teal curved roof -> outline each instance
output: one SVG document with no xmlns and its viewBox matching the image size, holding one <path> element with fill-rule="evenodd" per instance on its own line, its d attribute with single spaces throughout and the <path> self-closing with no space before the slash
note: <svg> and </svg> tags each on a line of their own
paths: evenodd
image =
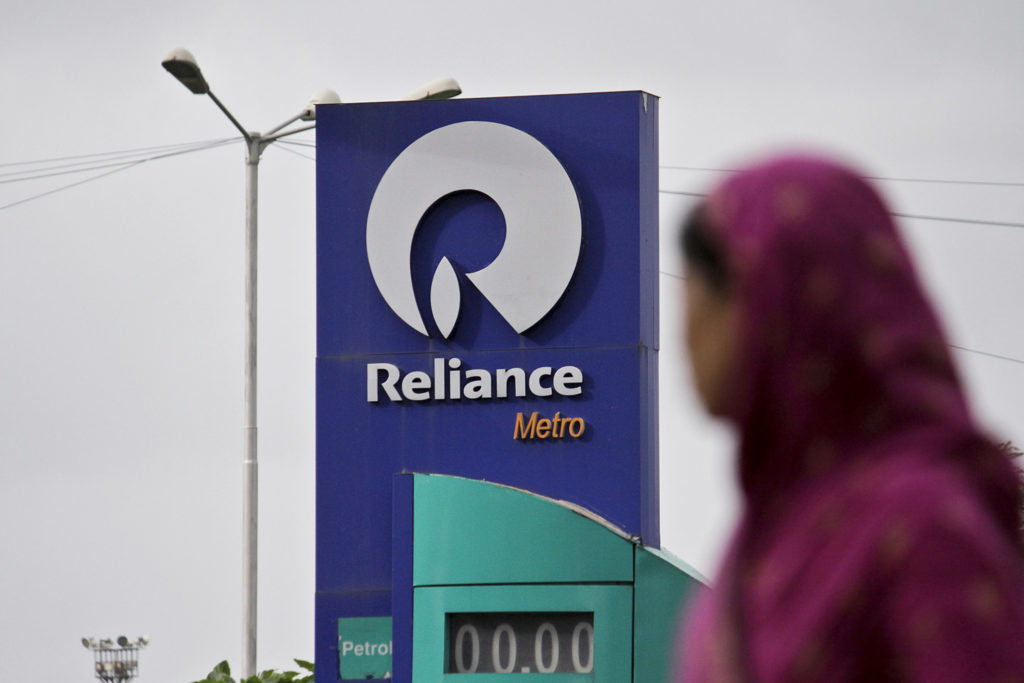
<svg viewBox="0 0 1024 683">
<path fill-rule="evenodd" d="M 440 475 L 417 475 L 415 479 L 414 504 L 413 582 L 415 586 L 496 583 L 629 582 L 633 581 L 633 544 L 626 534 L 598 516 L 570 504 L 513 488 L 476 480 Z"/>
</svg>

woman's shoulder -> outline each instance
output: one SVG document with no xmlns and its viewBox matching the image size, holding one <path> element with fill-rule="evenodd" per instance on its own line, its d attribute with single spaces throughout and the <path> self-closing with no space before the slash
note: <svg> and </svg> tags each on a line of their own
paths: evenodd
<svg viewBox="0 0 1024 683">
<path fill-rule="evenodd" d="M 972 577 L 985 576 L 1005 585 L 1013 585 L 1020 604 L 1024 605 L 1024 566 L 1019 535 L 997 521 L 987 500 L 971 481 L 969 474 L 955 465 L 915 458 L 897 459 L 863 468 L 851 476 L 843 491 L 835 497 L 851 519 L 860 519 L 861 552 L 870 560 L 862 566 L 882 584 L 892 587 L 923 581 L 938 590 L 959 580 L 972 581 Z"/>
<path fill-rule="evenodd" d="M 965 517 L 984 516 L 986 505 L 965 471 L 956 465 L 913 455 L 865 463 L 851 468 L 832 483 L 833 495 L 846 499 L 852 505 L 869 506 L 877 511 L 921 521 L 958 520 L 963 521 Z"/>
<path fill-rule="evenodd" d="M 774 555 L 781 556 L 792 552 L 793 544 L 799 541 L 818 550 L 814 555 L 833 559 L 842 556 L 844 565 L 856 569 L 866 581 L 872 576 L 886 584 L 892 573 L 940 562 L 949 563 L 953 557 L 992 566 L 998 571 L 1021 570 L 1020 539 L 994 517 L 990 504 L 965 473 L 954 465 L 918 457 L 907 457 L 867 463 L 849 468 L 790 503 L 786 526 Z"/>
<path fill-rule="evenodd" d="M 1024 653 L 1017 645 L 1024 637 L 1024 571 L 1019 540 L 998 523 L 968 474 L 941 462 L 912 458 L 875 463 L 852 470 L 819 491 L 820 514 L 830 513 L 836 521 L 814 547 L 803 567 L 811 571 L 793 573 L 806 586 L 809 575 L 839 580 L 849 593 L 859 596 L 857 618 L 882 640 L 878 657 L 907 671 L 907 678 L 917 680 L 989 680 L 1009 671 L 1024 671 Z M 813 525 L 813 515 L 805 515 L 803 525 Z M 822 614 L 839 614 L 827 608 Z M 845 618 L 856 618 L 848 610 Z"/>
<path fill-rule="evenodd" d="M 1017 644 L 1024 635 L 1024 573 L 1019 538 L 998 523 L 983 496 L 971 482 L 968 473 L 938 462 L 880 468 L 886 476 L 865 495 L 881 513 L 874 536 L 873 575 L 887 634 L 914 679 L 995 680 L 1009 672 L 1020 673 L 1024 664 L 1024 655 Z"/>
</svg>

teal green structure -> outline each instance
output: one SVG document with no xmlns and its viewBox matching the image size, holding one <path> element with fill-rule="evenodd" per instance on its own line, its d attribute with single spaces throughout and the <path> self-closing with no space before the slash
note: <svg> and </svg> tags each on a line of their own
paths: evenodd
<svg viewBox="0 0 1024 683">
<path fill-rule="evenodd" d="M 703 581 L 697 572 L 664 551 L 647 547 L 589 511 L 525 491 L 481 481 L 441 475 L 413 474 L 412 595 L 412 671 L 414 683 L 517 681 L 620 683 L 656 683 L 669 680 L 680 611 Z"/>
</svg>

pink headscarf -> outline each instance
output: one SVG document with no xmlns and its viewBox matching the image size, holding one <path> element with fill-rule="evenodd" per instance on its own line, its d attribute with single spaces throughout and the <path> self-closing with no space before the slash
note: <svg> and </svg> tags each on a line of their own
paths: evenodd
<svg viewBox="0 0 1024 683">
<path fill-rule="evenodd" d="M 870 186 L 852 171 L 821 159 L 794 157 L 775 160 L 734 175 L 711 195 L 704 210 L 727 254 L 740 313 L 738 368 L 729 389 L 728 414 L 740 433 L 739 474 L 746 509 L 713 594 L 704 597 L 691 614 L 681 666 L 691 680 L 857 680 L 895 676 L 981 681 L 998 674 L 1024 675 L 1024 584 L 1019 551 L 1019 482 L 1011 462 L 974 427 L 938 323 L 886 207 Z"/>
</svg>

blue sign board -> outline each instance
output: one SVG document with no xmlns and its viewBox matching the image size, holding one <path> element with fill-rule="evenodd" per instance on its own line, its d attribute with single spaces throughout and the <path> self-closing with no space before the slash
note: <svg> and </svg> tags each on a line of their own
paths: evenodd
<svg viewBox="0 0 1024 683">
<path fill-rule="evenodd" d="M 336 680 L 338 618 L 391 616 L 393 567 L 393 474 L 404 471 L 449 474 L 514 486 L 584 506 L 656 548 L 659 544 L 657 454 L 657 99 L 644 92 L 320 106 L 317 113 L 317 498 L 316 657 L 319 681 Z"/>
</svg>

